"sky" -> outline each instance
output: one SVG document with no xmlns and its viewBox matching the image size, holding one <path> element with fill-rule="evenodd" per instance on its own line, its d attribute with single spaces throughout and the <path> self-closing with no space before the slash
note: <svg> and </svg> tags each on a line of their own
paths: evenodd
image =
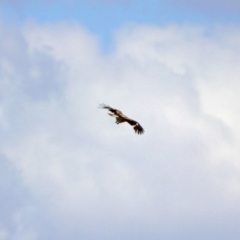
<svg viewBox="0 0 240 240">
<path fill-rule="evenodd" d="M 96 240 L 160 240 L 238 240 L 240 236 L 240 102 L 240 3 L 236 0 L 226 1 L 208 0 L 161 0 L 138 1 L 134 0 L 71 0 L 67 1 L 45 0 L 0 0 L 0 197 L 0 240 Z M 146 131 L 143 135 L 137 135 L 127 123 L 115 124 L 115 120 L 107 115 L 107 110 L 97 108 L 102 102 L 122 111 L 126 115 L 138 121 Z"/>
</svg>

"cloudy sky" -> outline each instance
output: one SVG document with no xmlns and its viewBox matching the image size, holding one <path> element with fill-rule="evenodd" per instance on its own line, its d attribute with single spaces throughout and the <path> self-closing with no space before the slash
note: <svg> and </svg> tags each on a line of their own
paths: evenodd
<svg viewBox="0 0 240 240">
<path fill-rule="evenodd" d="M 59 0 L 0 0 L 0 197 L 0 240 L 159 240 L 240 240 L 240 69 L 240 4 L 238 0 L 169 0 L 71 0 L 67 1 Z M 116 125 L 105 110 L 97 109 L 101 102 L 121 110 L 128 116 L 139 121 L 146 133 L 139 137 L 127 123 Z"/>
</svg>

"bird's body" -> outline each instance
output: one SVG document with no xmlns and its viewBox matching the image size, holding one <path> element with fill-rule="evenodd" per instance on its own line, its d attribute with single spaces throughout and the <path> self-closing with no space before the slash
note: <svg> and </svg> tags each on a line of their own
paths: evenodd
<svg viewBox="0 0 240 240">
<path fill-rule="evenodd" d="M 144 132 L 144 130 L 139 123 L 134 120 L 131 119 L 126 116 L 120 111 L 116 109 L 114 109 L 107 105 L 103 104 L 101 104 L 100 107 L 104 109 L 108 109 L 108 110 L 113 113 L 107 113 L 111 116 L 116 118 L 116 122 L 117 124 L 125 122 L 127 122 L 131 125 L 132 125 L 136 133 L 141 134 L 145 133 Z"/>
</svg>

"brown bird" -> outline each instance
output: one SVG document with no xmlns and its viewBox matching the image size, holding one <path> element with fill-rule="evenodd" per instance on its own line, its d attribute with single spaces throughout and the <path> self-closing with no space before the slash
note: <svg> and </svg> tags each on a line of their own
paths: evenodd
<svg viewBox="0 0 240 240">
<path fill-rule="evenodd" d="M 108 110 L 113 113 L 107 113 L 111 116 L 116 118 L 116 122 L 117 124 L 125 122 L 128 122 L 133 128 L 137 134 L 143 134 L 144 132 L 144 130 L 140 124 L 136 121 L 131 119 L 126 116 L 120 111 L 116 109 L 114 109 L 109 106 L 104 104 L 100 104 L 99 108 L 100 107 L 104 109 L 108 109 Z"/>
</svg>

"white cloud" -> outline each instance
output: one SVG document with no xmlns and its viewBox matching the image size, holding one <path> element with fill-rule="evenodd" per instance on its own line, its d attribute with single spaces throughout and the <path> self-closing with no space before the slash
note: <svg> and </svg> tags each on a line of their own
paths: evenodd
<svg viewBox="0 0 240 240">
<path fill-rule="evenodd" d="M 239 159 L 239 91 L 239 43 L 240 29 L 229 30 L 224 28 L 217 29 L 209 36 L 204 28 L 169 26 L 165 28 L 157 28 L 149 26 L 130 26 L 117 31 L 115 50 L 107 55 L 102 55 L 99 50 L 98 41 L 79 25 L 61 24 L 44 25 L 28 25 L 22 30 L 14 31 L 2 30 L 0 41 L 1 95 L 0 117 L 1 143 L 1 154 L 17 173 L 19 178 L 18 183 L 10 181 L 9 186 L 27 189 L 26 197 L 16 196 L 24 201 L 16 208 L 12 208 L 12 215 L 18 216 L 19 224 L 23 222 L 23 233 L 10 222 L 4 227 L 10 236 L 26 236 L 30 239 L 81 239 L 197 239 L 201 230 L 203 239 L 238 239 L 240 234 L 237 227 L 228 223 L 229 218 L 239 222 L 239 200 L 240 196 Z M 128 124 L 116 125 L 104 110 L 97 109 L 98 104 L 103 102 L 120 109 L 129 116 L 139 121 L 147 132 L 142 136 L 137 136 Z M 235 232 L 235 238 L 229 232 Z M 7 34 L 9 41 L 4 41 Z M 220 237 L 215 231 L 220 232 Z"/>
</svg>

